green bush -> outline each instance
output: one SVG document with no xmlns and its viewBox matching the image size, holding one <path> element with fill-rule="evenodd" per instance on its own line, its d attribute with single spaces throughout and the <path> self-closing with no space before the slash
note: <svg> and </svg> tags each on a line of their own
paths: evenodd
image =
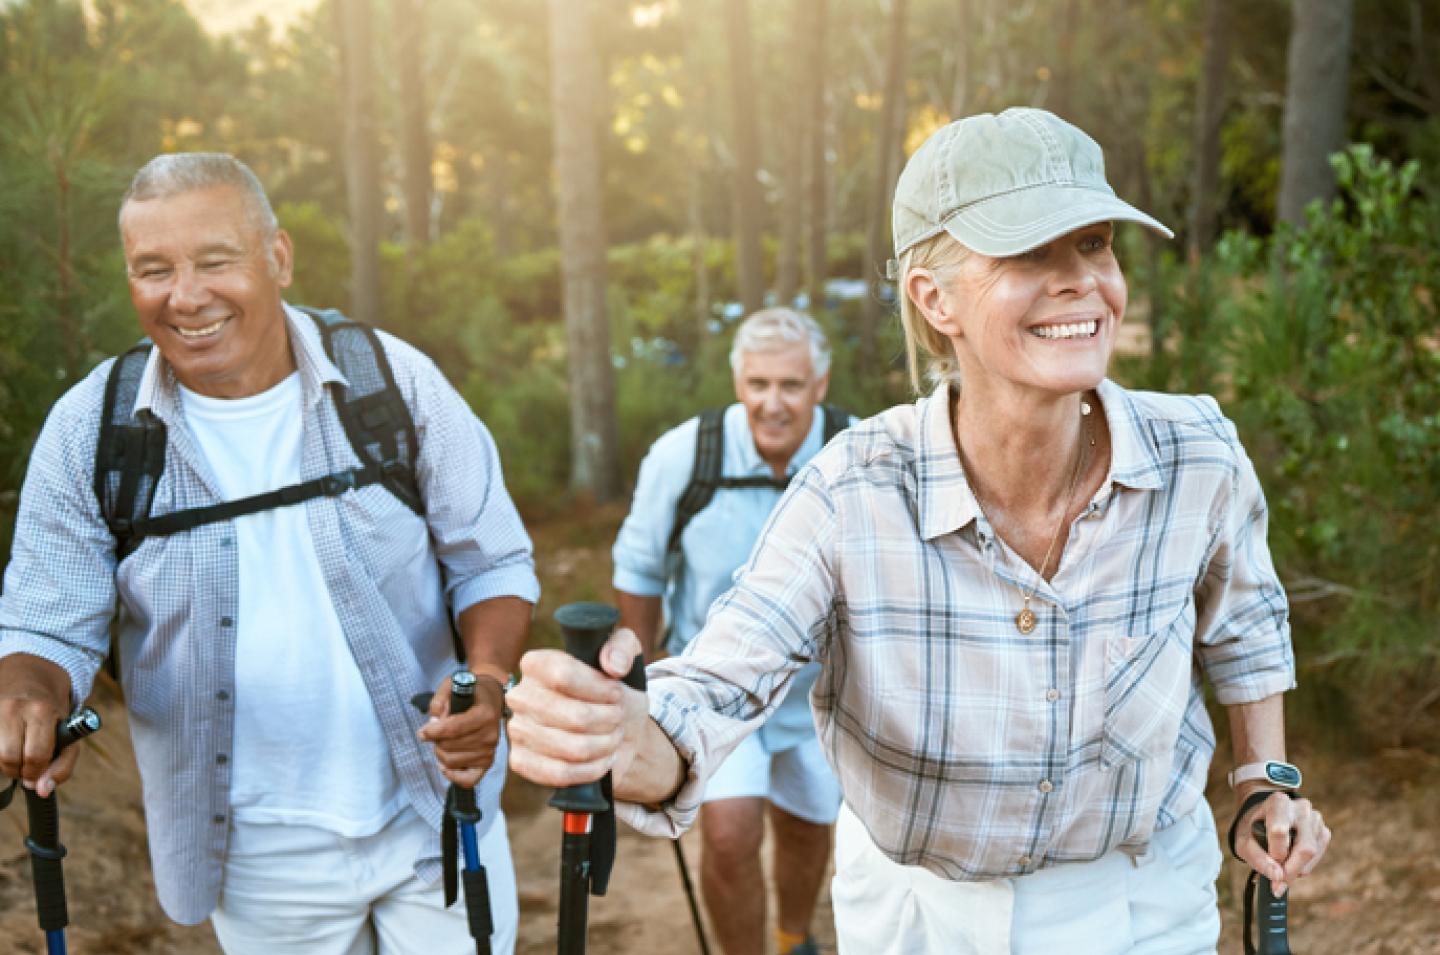
<svg viewBox="0 0 1440 955">
<path fill-rule="evenodd" d="M 1354 660 L 1379 673 L 1437 658 L 1436 619 L 1440 612 L 1440 531 L 1433 517 L 1440 506 L 1440 347 L 1437 297 L 1440 293 L 1440 200 L 1416 195 L 1417 163 L 1396 168 L 1360 145 L 1332 159 L 1340 188 L 1337 200 L 1312 206 L 1304 229 L 1281 228 L 1268 240 L 1232 232 L 1221 241 L 1210 261 L 1171 296 L 1204 329 L 1178 346 L 1179 364 L 1199 364 L 1235 420 L 1265 487 L 1271 508 L 1270 546 L 1292 596 L 1297 633 L 1303 633 L 1310 666 Z M 1199 376 L 1181 373 L 1181 381 L 1194 384 Z"/>
</svg>

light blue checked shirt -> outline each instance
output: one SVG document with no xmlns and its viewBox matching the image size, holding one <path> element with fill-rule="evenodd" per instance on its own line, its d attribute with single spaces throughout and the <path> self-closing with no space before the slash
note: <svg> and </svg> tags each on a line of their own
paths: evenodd
<svg viewBox="0 0 1440 955">
<path fill-rule="evenodd" d="M 106 361 L 56 403 L 37 442 L 22 491 L 12 556 L 0 601 L 0 656 L 29 652 L 67 669 L 76 701 L 86 699 L 108 646 L 111 621 L 118 611 L 119 655 L 134 747 L 142 776 L 151 856 L 160 901 L 170 917 L 189 925 L 207 918 L 218 898 L 229 820 L 229 758 L 233 727 L 238 565 L 230 522 L 211 524 L 168 537 L 147 539 L 120 564 L 91 485 L 104 389 L 112 361 Z M 381 339 L 418 432 L 416 472 L 427 512 L 420 518 L 379 484 L 304 503 L 326 587 L 371 697 L 407 801 L 439 832 L 445 785 L 430 746 L 415 737 L 424 718 L 407 702 L 414 693 L 434 689 L 455 665 L 448 614 L 500 595 L 538 600 L 530 542 L 504 486 L 498 455 L 488 432 L 427 357 L 383 332 Z M 173 371 L 154 350 L 135 401 L 167 424 L 166 468 L 156 490 L 153 515 L 221 502 L 214 477 L 185 424 Z M 325 353 L 312 320 L 288 311 L 290 337 L 301 381 L 304 418 L 302 481 L 359 465 L 324 385 L 344 379 Z M 496 818 L 507 761 L 503 749 L 477 791 L 487 822 Z M 438 838 L 416 868 L 427 879 L 438 875 Z"/>
<path fill-rule="evenodd" d="M 631 594 L 663 597 L 667 633 L 665 649 L 672 654 L 680 654 L 701 629 L 713 601 L 732 586 L 734 572 L 745 562 L 782 492 L 764 487 L 717 489 L 709 505 L 692 518 L 682 533 L 678 558 L 667 554 L 677 504 L 693 473 L 699 427 L 699 417 L 684 422 L 657 439 L 641 464 L 630 511 L 612 548 L 614 588 Z M 812 664 L 795 675 L 793 691 L 760 730 L 767 752 L 783 752 L 814 736 L 814 725 L 808 695 L 820 668 Z M 773 471 L 756 449 L 743 404 L 728 405 L 724 413 L 721 475 L 725 477 L 773 477 Z M 786 469 L 791 476 L 823 447 L 824 413 L 817 406 L 811 428 Z"/>
<path fill-rule="evenodd" d="M 993 532 L 966 481 L 951 432 L 947 389 L 865 421 L 838 437 L 801 472 L 776 509 L 755 550 L 687 653 L 649 667 L 651 713 L 689 763 L 688 778 L 673 801 L 656 811 L 625 804 L 624 817 L 646 832 L 671 835 L 693 822 L 705 780 L 719 761 L 777 705 L 806 659 L 823 667 L 812 695 L 817 727 L 848 804 L 887 857 L 959 881 L 1019 876 L 1053 864 L 1094 859 L 1117 847 L 1136 852 L 1201 799 L 1216 741 L 1201 691 L 1207 678 L 1222 705 L 1259 701 L 1295 685 L 1287 603 L 1265 545 L 1266 509 L 1256 475 L 1231 426 L 1212 399 L 1129 392 L 1107 380 L 1098 391 L 1113 441 L 1109 477 L 1073 524 L 1058 572 L 1031 600 L 1039 627 L 1021 635 L 1013 620 L 1037 575 Z"/>
</svg>

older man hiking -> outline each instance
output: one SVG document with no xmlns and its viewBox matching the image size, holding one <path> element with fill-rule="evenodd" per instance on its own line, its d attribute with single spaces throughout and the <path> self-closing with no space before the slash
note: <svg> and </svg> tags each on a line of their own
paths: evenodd
<svg viewBox="0 0 1440 955">
<path fill-rule="evenodd" d="M 849 424 L 849 417 L 821 403 L 827 391 L 830 354 L 824 335 L 812 318 L 789 309 L 775 308 L 756 312 L 738 327 L 730 357 L 737 403 L 694 417 L 658 438 L 642 464 L 631 509 L 614 546 L 614 584 L 623 622 L 641 638 L 648 659 L 655 653 L 663 615 L 666 651 L 679 654 L 702 627 L 710 604 L 730 587 L 734 571 L 744 562 L 792 474 L 816 454 L 833 433 Z M 703 849 L 700 881 L 714 931 L 727 955 L 762 955 L 767 899 L 759 854 L 767 816 L 772 830 L 778 910 L 776 937 L 780 955 L 814 955 L 808 929 L 829 856 L 832 825 L 839 807 L 839 788 L 817 741 L 808 696 L 819 665 L 801 670 L 793 691 L 766 726 L 740 746 L 709 781 L 701 810 Z"/>
<path fill-rule="evenodd" d="M 524 642 L 538 590 L 528 537 L 508 496 L 491 436 L 429 361 L 404 343 L 331 314 L 309 313 L 284 303 L 295 254 L 254 174 L 226 154 L 158 156 L 138 172 L 122 204 L 119 220 L 132 303 L 152 345 L 103 364 L 56 402 L 29 462 L 0 609 L 0 771 L 45 794 L 69 778 L 79 747 L 50 762 L 56 721 L 87 695 L 107 650 L 116 654 L 142 780 L 152 860 L 161 905 L 182 924 L 210 919 L 226 952 L 289 955 L 474 952 L 463 907 L 445 908 L 435 879 L 446 781 L 476 789 L 482 811 L 480 851 L 490 875 L 497 953 L 513 950 L 517 910 L 507 837 L 498 802 L 505 766 L 501 693 Z M 475 704 L 465 713 L 450 713 L 448 690 L 459 648 L 476 679 Z M 438 689 L 427 720 L 407 702 L 417 691 Z"/>
</svg>

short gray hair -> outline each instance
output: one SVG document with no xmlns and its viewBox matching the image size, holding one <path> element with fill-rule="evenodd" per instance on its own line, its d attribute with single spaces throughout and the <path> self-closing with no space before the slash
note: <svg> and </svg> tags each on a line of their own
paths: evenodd
<svg viewBox="0 0 1440 955">
<path fill-rule="evenodd" d="M 267 240 L 279 230 L 278 222 L 262 185 L 250 168 L 229 153 L 188 152 L 158 155 L 145 164 L 134 176 L 121 202 L 120 219 L 123 227 L 124 210 L 129 203 L 172 197 L 194 191 L 223 187 L 235 188 L 244 199 L 252 223 Z"/>
<path fill-rule="evenodd" d="M 823 331 L 811 316 L 789 308 L 775 307 L 760 310 L 748 317 L 737 329 L 730 354 L 731 371 L 739 373 L 744 354 L 777 350 L 795 344 L 808 345 L 814 375 L 817 379 L 828 373 L 831 360 L 830 348 Z"/>
</svg>

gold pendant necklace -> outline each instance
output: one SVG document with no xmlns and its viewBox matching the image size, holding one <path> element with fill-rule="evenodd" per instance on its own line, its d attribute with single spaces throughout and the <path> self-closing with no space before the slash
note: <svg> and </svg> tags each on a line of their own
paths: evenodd
<svg viewBox="0 0 1440 955">
<path fill-rule="evenodd" d="M 1020 634 L 1027 635 L 1037 629 L 1038 617 L 1030 608 L 1030 603 L 1045 578 L 1045 572 L 1060 535 L 1065 526 L 1065 519 L 1071 506 L 1082 468 L 1081 464 L 1087 457 L 1085 440 L 1088 436 L 1088 446 L 1093 449 L 1095 442 L 1093 433 L 1084 420 L 1091 414 L 1091 406 L 1082 398 L 1081 405 L 1083 439 L 1077 449 L 1076 459 L 1065 496 L 1061 517 L 1037 573 L 1036 580 L 1028 593 L 1021 589 L 1022 608 L 1013 619 Z"/>
<path fill-rule="evenodd" d="M 1072 504 L 1083 462 L 1088 459 L 1087 448 L 1093 449 L 1095 445 L 1093 430 L 1086 421 L 1092 410 L 1091 405 L 1082 398 L 1081 403 L 1082 427 L 1082 440 L 1077 450 L 1076 457 L 1065 498 L 1061 517 L 1038 571 L 1035 583 L 1027 593 L 1017 585 L 1022 598 L 1022 609 L 1014 616 L 1014 622 L 1019 632 L 1024 635 L 1032 633 L 1038 625 L 1038 616 L 1030 609 L 1030 604 L 1044 579 L 1046 570 L 1065 524 L 1065 519 Z M 983 514 L 984 508 L 977 492 L 973 492 Z"/>
</svg>

